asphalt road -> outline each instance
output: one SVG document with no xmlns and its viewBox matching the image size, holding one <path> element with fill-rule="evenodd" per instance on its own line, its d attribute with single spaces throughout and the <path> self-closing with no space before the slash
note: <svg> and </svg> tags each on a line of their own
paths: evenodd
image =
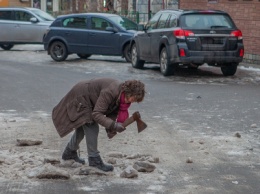
<svg viewBox="0 0 260 194">
<path fill-rule="evenodd" d="M 260 68 L 250 66 L 245 64 L 241 64 L 235 76 L 229 77 L 224 77 L 218 68 L 204 66 L 195 71 L 179 68 L 174 76 L 165 77 L 160 74 L 158 66 L 153 64 L 146 65 L 144 70 L 134 69 L 120 57 L 93 56 L 86 60 L 79 59 L 76 55 L 71 55 L 66 61 L 58 63 L 53 61 L 40 46 L 29 47 L 19 46 L 10 51 L 0 50 L 0 115 L 15 110 L 22 118 L 35 111 L 42 111 L 49 115 L 52 109 L 68 90 L 76 83 L 81 80 L 99 77 L 113 77 L 121 80 L 138 79 L 146 83 L 147 93 L 144 102 L 137 105 L 133 105 L 132 109 L 140 111 L 144 120 L 149 121 L 149 125 L 159 126 L 161 130 L 168 131 L 171 135 L 174 130 L 194 134 L 201 134 L 211 137 L 227 134 L 234 134 L 238 132 L 246 135 L 250 134 L 253 138 L 249 149 L 254 151 L 251 169 L 249 164 L 240 165 L 232 160 L 240 160 L 236 157 L 222 165 L 216 165 L 206 173 L 198 166 L 193 168 L 171 169 L 172 174 L 180 172 L 200 176 L 192 181 L 198 185 L 209 185 L 213 188 L 221 188 L 222 193 L 258 193 L 260 189 L 260 150 L 259 137 L 260 99 Z M 185 193 L 186 180 L 176 181 L 172 180 L 166 183 L 167 190 L 162 191 L 150 191 L 143 188 L 141 183 L 133 188 L 128 185 L 120 187 L 116 185 L 106 187 L 101 191 L 92 191 L 95 193 L 175 193 L 175 188 L 183 188 Z M 57 181 L 49 188 L 50 182 L 44 180 L 37 188 L 37 193 L 87 193 L 83 191 L 74 191 L 73 188 L 80 183 Z M 224 183 L 213 177 L 222 173 L 244 178 L 238 182 Z M 13 182 L 6 185 L 1 185 L 2 193 L 18 193 L 9 189 L 11 187 L 24 187 L 25 182 Z M 256 125 L 258 130 L 252 131 L 252 125 Z M 202 193 L 219 193 L 207 190 Z M 195 190 L 186 193 L 200 193 Z M 171 176 L 175 178 L 181 177 Z"/>
</svg>

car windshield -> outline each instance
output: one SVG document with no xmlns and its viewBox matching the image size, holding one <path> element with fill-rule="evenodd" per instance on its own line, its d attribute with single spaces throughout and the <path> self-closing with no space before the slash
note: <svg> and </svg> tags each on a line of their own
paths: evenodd
<svg viewBox="0 0 260 194">
<path fill-rule="evenodd" d="M 137 28 L 138 25 L 134 22 L 127 18 L 118 16 L 111 16 L 110 19 L 118 25 L 125 29 L 126 30 L 137 30 L 138 26 Z"/>
<path fill-rule="evenodd" d="M 234 24 L 233 23 L 228 15 L 218 14 L 186 14 L 188 15 L 183 15 L 180 19 L 180 26 L 185 28 L 185 27 L 189 28 L 198 29 L 207 29 L 226 28 L 234 28 Z"/>
<path fill-rule="evenodd" d="M 32 9 L 34 10 L 30 10 L 44 21 L 53 21 L 56 19 L 54 17 L 47 13 L 41 10 L 37 9 Z"/>
</svg>

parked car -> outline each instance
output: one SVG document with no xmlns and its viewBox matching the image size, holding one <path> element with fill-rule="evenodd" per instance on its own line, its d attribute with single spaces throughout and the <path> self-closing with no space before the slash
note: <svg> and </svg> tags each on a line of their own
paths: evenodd
<svg viewBox="0 0 260 194">
<path fill-rule="evenodd" d="M 34 8 L 18 7 L 0 7 L 0 46 L 2 49 L 9 50 L 16 44 L 42 44 L 43 36 L 46 30 L 49 26 L 55 19 L 54 17 L 43 11 L 39 9 Z"/>
<path fill-rule="evenodd" d="M 124 17 L 115 14 L 101 13 L 82 13 L 78 14 L 71 14 L 60 16 L 55 20 L 47 31 L 43 41 L 44 43 L 44 48 L 52 58 L 54 61 L 65 61 L 69 54 L 75 53 L 81 58 L 87 58 L 94 54 L 106 55 L 123 56 L 129 63 L 131 59 L 130 49 L 129 45 L 132 38 L 138 27 L 136 23 Z"/>
<path fill-rule="evenodd" d="M 175 68 L 180 64 L 195 69 L 206 63 L 210 66 L 220 67 L 223 75 L 228 76 L 234 75 L 236 72 L 238 64 L 243 60 L 244 50 L 242 35 L 242 33 L 237 27 L 229 15 L 225 11 L 209 10 L 161 10 L 153 16 L 149 22 L 144 27 L 143 31 L 136 33 L 131 43 L 132 65 L 135 68 L 143 68 L 145 62 L 160 63 L 160 70 L 163 75 L 166 76 L 174 74 Z"/>
</svg>

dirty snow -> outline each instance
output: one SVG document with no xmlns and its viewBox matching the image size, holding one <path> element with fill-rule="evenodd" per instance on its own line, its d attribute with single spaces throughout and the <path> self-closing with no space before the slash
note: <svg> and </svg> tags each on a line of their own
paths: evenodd
<svg viewBox="0 0 260 194">
<path fill-rule="evenodd" d="M 98 181 L 96 186 L 89 186 L 79 187 L 78 190 L 86 191 L 100 191 L 108 184 L 123 184 L 146 185 L 147 193 L 162 192 L 168 192 L 166 184 L 176 184 L 176 169 L 181 168 L 187 165 L 187 168 L 198 165 L 204 168 L 209 169 L 216 165 L 221 164 L 225 161 L 230 161 L 240 165 L 255 167 L 259 163 L 260 149 L 258 133 L 259 129 L 254 122 L 250 128 L 252 132 L 247 134 L 241 133 L 241 139 L 234 134 L 227 134 L 212 136 L 204 132 L 181 130 L 190 124 L 179 121 L 174 121 L 167 117 L 162 118 L 170 125 L 174 124 L 180 130 L 174 130 L 171 135 L 168 131 L 158 130 L 161 125 L 153 119 L 161 119 L 161 116 L 154 115 L 152 119 L 145 121 L 152 123 L 148 129 L 141 133 L 137 134 L 135 127 L 131 126 L 125 131 L 125 135 L 119 134 L 110 140 L 106 137 L 105 130 L 100 130 L 100 137 L 99 143 L 101 154 L 105 162 L 109 162 L 113 158 L 115 170 L 110 173 L 103 173 L 93 172 L 87 175 L 78 175 L 79 171 L 87 167 L 87 165 L 73 165 L 73 161 L 69 164 L 62 166 L 61 154 L 70 136 L 60 139 L 52 124 L 49 114 L 40 111 L 34 112 L 26 117 L 20 117 L 15 110 L 9 110 L 1 113 L 0 118 L 1 123 L 0 128 L 1 137 L 0 138 L 0 173 L 1 177 L 0 182 L 10 180 L 23 180 L 32 185 L 42 180 L 31 174 L 44 171 L 46 178 L 53 176 L 45 172 L 57 173 L 63 176 L 70 176 L 69 180 L 73 179 L 77 180 L 84 176 L 90 177 L 94 180 L 102 180 L 103 176 L 107 181 Z M 156 163 L 150 163 L 155 166 L 155 170 L 147 173 L 138 172 L 138 176 L 132 176 L 133 178 L 128 178 L 120 177 L 123 171 L 129 172 L 136 161 L 156 161 Z M 187 193 L 195 188 L 198 194 L 201 191 L 216 191 L 216 188 L 204 188 L 193 183 L 194 175 L 179 172 L 178 180 L 187 181 L 185 190 L 179 189 L 177 193 Z M 30 146 L 17 146 L 15 142 L 19 139 L 30 138 L 42 141 L 42 144 Z M 86 153 L 84 141 L 83 140 L 80 150 L 81 157 L 87 158 Z M 233 177 L 230 181 L 236 185 L 237 177 Z M 46 160 L 50 168 L 46 168 Z M 206 124 L 205 128 L 210 128 Z"/>
</svg>

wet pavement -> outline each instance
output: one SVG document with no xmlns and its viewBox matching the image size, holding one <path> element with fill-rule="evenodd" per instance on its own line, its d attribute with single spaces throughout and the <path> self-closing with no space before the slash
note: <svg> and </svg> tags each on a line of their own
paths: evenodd
<svg viewBox="0 0 260 194">
<path fill-rule="evenodd" d="M 218 68 L 203 66 L 196 72 L 180 68 L 174 76 L 165 77 L 160 74 L 158 66 L 152 64 L 146 65 L 144 70 L 134 69 L 120 57 L 93 56 L 88 60 L 79 59 L 76 55 L 71 55 L 66 61 L 59 63 L 53 61 L 46 53 L 41 45 L 20 45 L 15 47 L 10 51 L 0 51 L 0 123 L 1 141 L 0 163 L 0 193 L 58 193 L 96 193 L 119 194 L 123 193 L 148 194 L 163 193 L 172 194 L 206 194 L 210 193 L 219 194 L 256 194 L 260 189 L 260 146 L 259 141 L 260 125 L 259 121 L 260 113 L 260 71 L 257 65 L 241 64 L 236 75 L 231 77 L 224 77 Z M 104 76 L 114 77 L 120 79 L 140 79 L 146 84 L 147 94 L 144 102 L 131 107 L 131 111 L 137 110 L 141 112 L 143 120 L 148 123 L 148 129 L 138 135 L 134 127 L 112 140 L 107 140 L 105 132 L 101 130 L 100 135 L 100 150 L 103 157 L 107 159 L 105 153 L 112 150 L 128 154 L 142 153 L 157 156 L 161 159 L 153 173 L 140 173 L 137 179 L 124 179 L 119 176 L 121 168 L 117 166 L 114 173 L 104 176 L 95 175 L 91 176 L 82 176 L 74 175 L 68 180 L 46 179 L 29 179 L 26 174 L 47 156 L 51 156 L 59 158 L 69 138 L 62 139 L 58 137 L 52 124 L 50 116 L 52 108 L 70 88 L 78 80 Z M 32 137 L 43 140 L 43 146 L 16 147 L 16 138 Z M 86 158 L 85 145 L 81 146 L 81 155 Z M 8 152 L 12 162 L 1 159 Z M 131 160 L 125 160 L 124 163 L 131 163 Z M 192 162 L 186 162 L 189 158 Z"/>
</svg>

